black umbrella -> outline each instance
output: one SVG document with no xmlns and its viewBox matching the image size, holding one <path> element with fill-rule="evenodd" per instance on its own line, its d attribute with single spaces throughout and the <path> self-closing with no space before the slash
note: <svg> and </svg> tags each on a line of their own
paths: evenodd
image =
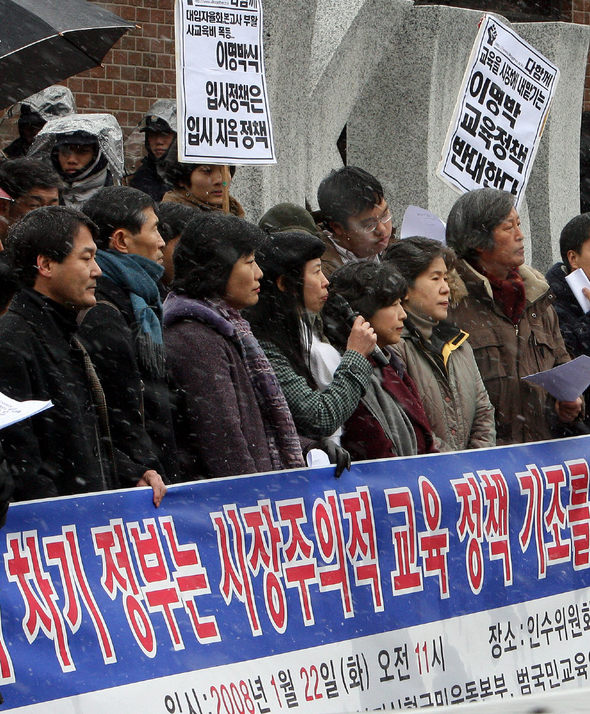
<svg viewBox="0 0 590 714">
<path fill-rule="evenodd" d="M 6 107 L 46 87 L 92 67 L 99 65 L 108 51 L 121 36 L 135 25 L 96 5 L 82 0 L 0 0 L 0 108 Z"/>
</svg>

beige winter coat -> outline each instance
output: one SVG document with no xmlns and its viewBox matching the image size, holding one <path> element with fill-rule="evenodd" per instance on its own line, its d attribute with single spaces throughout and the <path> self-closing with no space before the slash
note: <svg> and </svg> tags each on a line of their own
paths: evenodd
<svg viewBox="0 0 590 714">
<path fill-rule="evenodd" d="M 410 314 L 403 333 L 404 339 L 394 347 L 406 365 L 408 373 L 415 382 L 423 402 L 424 408 L 436 438 L 435 445 L 441 451 L 451 451 L 495 446 L 494 412 L 477 367 L 466 333 L 447 323 L 431 323 L 429 327 L 426 321 Z"/>
</svg>

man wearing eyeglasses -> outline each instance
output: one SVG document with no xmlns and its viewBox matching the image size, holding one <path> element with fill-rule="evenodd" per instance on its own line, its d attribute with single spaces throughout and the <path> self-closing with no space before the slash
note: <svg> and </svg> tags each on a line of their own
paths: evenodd
<svg viewBox="0 0 590 714">
<path fill-rule="evenodd" d="M 392 238 L 392 216 L 385 199 L 381 183 L 372 175 L 360 168 L 351 165 L 332 172 L 320 184 L 317 195 L 321 216 L 328 230 L 325 237 L 326 251 L 322 258 L 322 270 L 327 277 L 337 268 L 347 263 L 369 258 L 378 262 L 379 256 L 388 246 Z"/>
<path fill-rule="evenodd" d="M 28 158 L 20 158 L 3 162 L 0 166 L 0 189 L 9 196 L 10 201 L 3 200 L 0 209 L 0 242 L 4 240 L 8 229 L 12 224 L 35 208 L 59 205 L 59 188 L 61 184 L 60 178 L 52 168 L 41 161 Z"/>
</svg>

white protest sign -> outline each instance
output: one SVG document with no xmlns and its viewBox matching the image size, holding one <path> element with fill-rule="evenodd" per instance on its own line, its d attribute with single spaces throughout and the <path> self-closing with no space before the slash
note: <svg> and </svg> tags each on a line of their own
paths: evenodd
<svg viewBox="0 0 590 714">
<path fill-rule="evenodd" d="M 559 69 L 514 32 L 494 17 L 486 14 L 481 23 L 464 77 L 451 124 L 445 142 L 437 174 L 460 193 L 487 186 L 511 192 L 515 195 L 517 206 L 524 192 L 559 77 Z"/>
<path fill-rule="evenodd" d="M 175 13 L 178 130 L 178 160 L 193 163 L 220 164 L 268 164 L 276 162 L 264 70 L 262 33 L 263 21 L 261 0 L 210 0 L 204 3 L 193 0 L 176 0 Z"/>
</svg>

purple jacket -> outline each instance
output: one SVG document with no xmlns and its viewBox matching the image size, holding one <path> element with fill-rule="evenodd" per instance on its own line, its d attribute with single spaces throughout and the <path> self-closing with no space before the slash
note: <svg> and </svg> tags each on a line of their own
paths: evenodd
<svg viewBox="0 0 590 714">
<path fill-rule="evenodd" d="M 234 326 L 204 303 L 171 293 L 164 303 L 164 339 L 175 404 L 175 424 L 180 476 L 182 480 L 190 480 L 273 470 L 261 413 L 243 361 L 238 341 L 234 336 Z"/>
</svg>

